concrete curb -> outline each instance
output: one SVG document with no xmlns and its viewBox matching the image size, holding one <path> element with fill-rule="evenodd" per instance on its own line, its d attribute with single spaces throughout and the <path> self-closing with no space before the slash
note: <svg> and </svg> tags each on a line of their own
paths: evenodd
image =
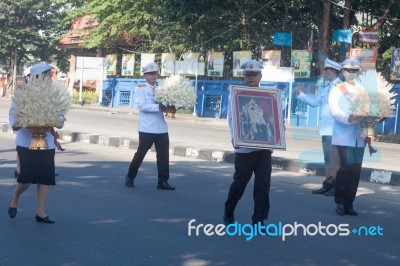
<svg viewBox="0 0 400 266">
<path fill-rule="evenodd" d="M 69 142 L 78 142 L 90 144 L 95 144 L 135 150 L 138 146 L 138 141 L 131 139 L 115 136 L 106 136 L 87 133 L 59 130 L 60 139 Z M 209 149 L 202 149 L 194 147 L 176 146 L 172 143 L 170 143 L 170 153 L 177 156 L 199 159 L 215 162 L 234 163 L 234 152 L 230 151 L 215 150 Z M 272 156 L 272 167 L 276 170 L 287 171 L 311 175 L 324 176 L 324 165 L 321 163 L 306 162 L 301 160 Z M 363 167 L 361 175 L 361 180 L 368 182 L 400 186 L 400 172 L 367 168 Z M 1 132 L 6 132 L 11 133 L 13 132 L 10 126 L 6 123 L 0 123 Z"/>
</svg>

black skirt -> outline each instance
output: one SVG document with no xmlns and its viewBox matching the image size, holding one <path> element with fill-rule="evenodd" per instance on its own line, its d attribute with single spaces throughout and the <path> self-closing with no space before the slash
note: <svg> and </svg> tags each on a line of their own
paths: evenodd
<svg viewBox="0 0 400 266">
<path fill-rule="evenodd" d="M 48 185 L 55 185 L 55 164 L 54 160 L 55 156 L 55 149 L 41 150 L 30 150 L 29 148 L 17 146 L 16 148 L 19 160 L 20 166 L 20 172 L 17 179 L 17 183 L 26 183 Z"/>
</svg>

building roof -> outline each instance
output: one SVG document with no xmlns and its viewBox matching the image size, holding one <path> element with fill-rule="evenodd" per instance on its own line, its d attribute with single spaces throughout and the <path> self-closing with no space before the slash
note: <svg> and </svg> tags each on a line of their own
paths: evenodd
<svg viewBox="0 0 400 266">
<path fill-rule="evenodd" d="M 92 20 L 91 16 L 90 15 L 86 15 L 84 16 L 79 18 L 75 20 L 71 28 L 64 37 L 60 40 L 59 45 L 60 47 L 65 48 L 76 48 L 80 46 L 85 43 L 85 42 L 82 37 L 87 34 L 87 30 L 86 32 L 85 29 L 91 29 L 97 27 L 99 23 Z"/>
</svg>

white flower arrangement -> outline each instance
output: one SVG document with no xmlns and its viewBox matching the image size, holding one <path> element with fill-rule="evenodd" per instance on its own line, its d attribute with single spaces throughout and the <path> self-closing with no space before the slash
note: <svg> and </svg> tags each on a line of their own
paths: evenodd
<svg viewBox="0 0 400 266">
<path fill-rule="evenodd" d="M 159 86 L 155 89 L 155 100 L 160 103 L 166 106 L 173 106 L 177 109 L 190 109 L 195 105 L 197 96 L 195 88 L 191 84 L 190 80 L 180 75 L 173 75 L 161 81 Z"/>
<path fill-rule="evenodd" d="M 15 91 L 14 96 L 12 100 L 15 105 L 15 109 L 16 127 L 22 127 L 61 126 L 64 122 L 62 118 L 68 111 L 71 104 L 71 100 L 69 95 L 65 86 L 59 82 L 48 77 L 40 77 L 38 78 L 28 79 L 26 83 L 20 88 Z"/>
<path fill-rule="evenodd" d="M 393 86 L 393 84 L 388 83 L 382 75 L 374 70 L 369 70 L 359 75 L 359 80 L 356 80 L 356 83 L 364 88 L 364 90 L 360 90 L 355 94 L 354 94 L 352 99 L 354 104 L 352 105 L 350 110 L 352 114 L 358 116 L 386 118 L 387 117 L 393 117 L 395 109 L 395 97 L 398 93 L 390 92 Z"/>
</svg>

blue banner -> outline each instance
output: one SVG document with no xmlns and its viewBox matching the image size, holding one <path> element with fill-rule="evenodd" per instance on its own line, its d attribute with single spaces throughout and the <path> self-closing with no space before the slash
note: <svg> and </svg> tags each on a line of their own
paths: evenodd
<svg viewBox="0 0 400 266">
<path fill-rule="evenodd" d="M 288 46 L 292 46 L 292 35 L 291 33 L 281 32 L 275 32 L 274 36 L 273 41 L 272 43 L 275 45 Z"/>
<path fill-rule="evenodd" d="M 347 30 L 339 29 L 340 30 L 335 30 L 333 33 L 333 42 L 339 42 L 352 43 L 352 32 L 351 30 Z"/>
</svg>

